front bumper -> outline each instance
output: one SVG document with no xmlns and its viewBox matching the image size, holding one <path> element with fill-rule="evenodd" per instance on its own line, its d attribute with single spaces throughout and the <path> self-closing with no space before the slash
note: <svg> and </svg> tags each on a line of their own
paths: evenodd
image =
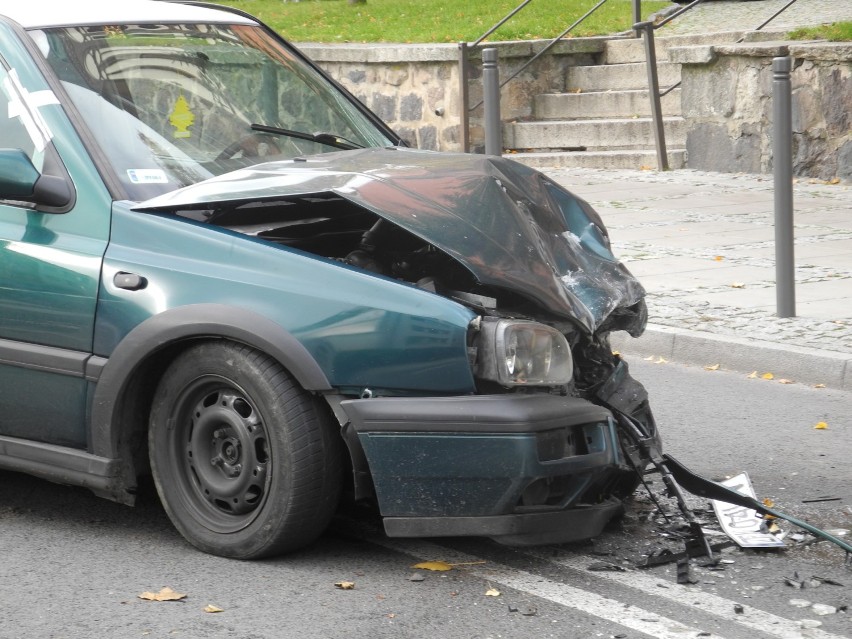
<svg viewBox="0 0 852 639">
<path fill-rule="evenodd" d="M 540 394 L 508 394 L 504 395 L 428 398 L 376 398 L 341 402 L 365 454 L 389 537 L 484 536 L 512 545 L 570 542 L 596 536 L 611 518 L 622 511 L 617 488 L 636 476 L 620 452 L 615 424 L 610 411 L 579 398 Z"/>
</svg>

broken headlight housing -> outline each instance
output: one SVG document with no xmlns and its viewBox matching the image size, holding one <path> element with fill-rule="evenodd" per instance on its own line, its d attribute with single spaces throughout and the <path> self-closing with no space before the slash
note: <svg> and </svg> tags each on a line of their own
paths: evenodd
<svg viewBox="0 0 852 639">
<path fill-rule="evenodd" d="M 573 362 L 570 348 L 565 336 L 555 329 L 533 321 L 489 318 L 483 318 L 479 326 L 480 331 L 477 346 L 477 375 L 482 379 L 496 382 L 504 386 L 558 386 L 568 384 L 573 376 Z"/>
</svg>

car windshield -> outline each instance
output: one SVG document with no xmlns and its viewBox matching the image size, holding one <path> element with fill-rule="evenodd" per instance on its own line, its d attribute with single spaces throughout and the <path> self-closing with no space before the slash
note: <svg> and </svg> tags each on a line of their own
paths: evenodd
<svg viewBox="0 0 852 639">
<path fill-rule="evenodd" d="M 124 186 L 129 199 L 143 200 L 250 164 L 359 147 L 392 145 L 393 141 L 333 85 L 259 26 L 198 24 L 141 24 L 137 25 L 69 27 L 30 32 Z"/>
</svg>

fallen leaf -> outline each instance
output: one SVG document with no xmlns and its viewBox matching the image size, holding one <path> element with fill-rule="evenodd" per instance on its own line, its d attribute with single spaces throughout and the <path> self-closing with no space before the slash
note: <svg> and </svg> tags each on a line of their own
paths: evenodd
<svg viewBox="0 0 852 639">
<path fill-rule="evenodd" d="M 821 383 L 813 385 L 813 388 L 821 389 L 822 388 L 826 388 L 826 385 Z"/>
<path fill-rule="evenodd" d="M 494 588 L 491 588 L 486 591 L 485 596 L 496 597 L 501 595 L 500 591 Z"/>
<path fill-rule="evenodd" d="M 204 608 L 204 612 L 209 613 L 217 613 L 224 612 L 224 610 L 218 607 L 211 604 L 209 604 Z"/>
<path fill-rule="evenodd" d="M 181 600 L 187 597 L 187 594 L 179 593 L 168 587 L 164 587 L 158 593 L 148 592 L 144 592 L 137 597 L 141 599 L 153 601 L 176 601 Z"/>
<path fill-rule="evenodd" d="M 828 429 L 828 424 L 823 421 L 819 421 L 814 427 L 814 429 L 822 430 L 827 429 Z"/>
<path fill-rule="evenodd" d="M 762 502 L 765 507 L 769 508 L 773 508 L 775 504 L 774 505 L 774 501 L 770 498 L 764 498 Z"/>
<path fill-rule="evenodd" d="M 749 380 L 750 379 L 754 379 L 757 378 L 757 371 L 753 371 L 752 373 L 748 375 Z"/>
<path fill-rule="evenodd" d="M 746 287 L 745 283 L 739 282 L 734 282 L 730 285 L 732 288 L 743 289 Z"/>
<path fill-rule="evenodd" d="M 644 358 L 644 361 L 652 361 L 654 360 L 654 356 L 651 356 Z"/>
<path fill-rule="evenodd" d="M 723 261 L 724 259 L 724 257 L 720 255 L 718 255 L 714 257 L 715 262 L 716 261 Z"/>
<path fill-rule="evenodd" d="M 613 350 L 611 355 L 618 356 L 620 355 L 620 352 L 616 350 Z"/>
<path fill-rule="evenodd" d="M 827 181 L 827 184 L 835 185 L 840 183 L 840 178 L 838 177 L 834 177 Z"/>
<path fill-rule="evenodd" d="M 429 561 L 423 562 L 413 565 L 412 568 L 428 570 L 433 571 L 447 571 L 452 570 L 452 566 L 444 561 Z"/>
<path fill-rule="evenodd" d="M 355 583 L 347 581 L 341 581 L 334 584 L 338 589 L 347 590 L 351 590 L 355 588 Z"/>
<path fill-rule="evenodd" d="M 389 613 L 385 616 L 390 619 L 392 619 L 396 617 L 395 613 Z"/>
<path fill-rule="evenodd" d="M 795 383 L 793 380 L 783 378 L 778 380 L 778 382 L 782 384 L 793 384 Z"/>
<path fill-rule="evenodd" d="M 773 373 L 768 372 L 761 375 L 761 378 L 767 380 L 771 380 L 775 377 Z"/>
<path fill-rule="evenodd" d="M 713 365 L 709 365 L 704 367 L 704 369 L 710 371 L 714 371 L 719 370 L 720 366 L 720 364 L 715 364 Z"/>
<path fill-rule="evenodd" d="M 668 360 L 665 359 L 661 357 L 660 357 L 653 363 L 657 364 L 661 364 L 668 363 Z"/>
</svg>

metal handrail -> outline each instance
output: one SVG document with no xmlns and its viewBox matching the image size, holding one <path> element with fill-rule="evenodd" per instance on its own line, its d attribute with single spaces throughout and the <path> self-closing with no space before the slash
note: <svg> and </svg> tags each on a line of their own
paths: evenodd
<svg viewBox="0 0 852 639">
<path fill-rule="evenodd" d="M 666 25 L 670 22 L 703 2 L 705 0 L 694 0 L 690 4 L 686 5 L 657 23 L 649 22 L 638 22 L 633 25 L 634 32 L 643 34 L 646 52 L 646 62 L 648 77 L 650 99 L 658 166 L 658 170 L 669 170 L 660 99 L 682 84 L 680 80 L 660 93 L 657 69 L 657 64 L 654 40 L 654 31 Z M 767 25 L 798 0 L 789 0 L 785 5 L 752 31 L 759 31 Z M 634 15 L 636 15 L 635 8 L 642 0 L 634 0 Z M 735 42 L 739 43 L 744 40 L 745 34 Z"/>
<path fill-rule="evenodd" d="M 470 49 L 476 48 L 489 36 L 528 5 L 533 0 L 525 0 L 472 43 L 459 42 L 459 83 L 460 127 L 462 135 L 462 147 L 465 152 L 470 151 L 469 126 L 469 114 L 484 103 L 484 99 L 469 107 L 469 97 L 468 82 L 470 65 L 468 56 Z M 500 88 L 516 77 L 542 56 L 549 51 L 561 40 L 602 6 L 608 0 L 600 0 L 597 4 L 550 42 L 523 65 L 498 84 Z"/>
</svg>

